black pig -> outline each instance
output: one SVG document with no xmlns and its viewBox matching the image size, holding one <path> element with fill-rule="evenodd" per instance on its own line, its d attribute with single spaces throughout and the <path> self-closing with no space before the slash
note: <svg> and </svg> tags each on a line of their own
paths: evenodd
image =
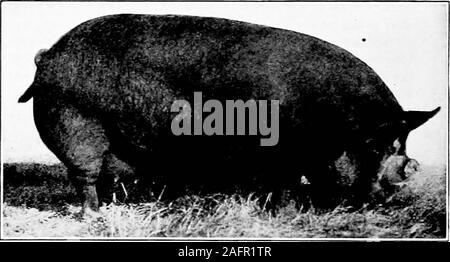
<svg viewBox="0 0 450 262">
<path fill-rule="evenodd" d="M 112 182 L 130 174 L 140 174 L 150 182 L 162 184 L 173 184 L 175 189 L 187 184 L 195 184 L 210 188 L 261 188 L 266 192 L 272 192 L 275 200 L 285 188 L 295 193 L 300 187 L 300 178 L 304 175 L 310 185 L 313 205 L 328 207 L 343 199 L 355 200 L 360 203 L 382 196 L 381 172 L 386 161 L 391 157 L 402 158 L 395 172 L 402 173 L 410 159 L 405 154 L 405 144 L 409 132 L 421 125 L 438 112 L 439 108 L 429 112 L 404 111 L 389 89 L 372 69 L 346 50 L 311 36 L 291 31 L 224 19 L 188 16 L 120 14 L 96 18 L 81 24 L 62 37 L 53 47 L 38 54 L 35 59 L 37 70 L 33 84 L 18 101 L 25 102 L 34 97 L 34 119 L 43 142 L 68 168 L 70 177 L 83 200 L 84 210 L 98 210 L 100 196 Z M 194 92 L 202 92 L 204 100 L 279 100 L 279 142 L 274 146 L 262 147 L 256 136 L 175 136 L 170 128 L 174 115 L 170 109 L 174 101 L 180 99 L 192 101 Z M 344 156 L 349 169 L 337 164 Z"/>
</svg>

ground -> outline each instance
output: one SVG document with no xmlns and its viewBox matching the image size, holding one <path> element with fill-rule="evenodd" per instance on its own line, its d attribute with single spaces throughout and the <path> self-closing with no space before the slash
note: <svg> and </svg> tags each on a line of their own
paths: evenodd
<svg viewBox="0 0 450 262">
<path fill-rule="evenodd" d="M 364 207 L 358 210 L 351 210 L 342 206 L 328 212 L 319 212 L 313 208 L 305 212 L 297 210 L 291 202 L 274 214 L 257 204 L 255 196 L 223 195 L 219 194 L 203 196 L 192 195 L 181 197 L 173 201 L 164 201 L 161 196 L 149 202 L 136 204 L 111 204 L 102 206 L 98 217 L 83 218 L 79 215 L 80 207 L 72 187 L 66 177 L 66 170 L 63 165 L 23 164 L 11 164 L 4 164 L 3 219 L 3 238 L 35 238 L 139 238 L 184 237 L 191 238 L 445 238 L 447 225 L 446 210 L 446 167 L 425 166 L 407 182 L 402 190 L 396 193 L 388 203 L 374 207 Z"/>
</svg>

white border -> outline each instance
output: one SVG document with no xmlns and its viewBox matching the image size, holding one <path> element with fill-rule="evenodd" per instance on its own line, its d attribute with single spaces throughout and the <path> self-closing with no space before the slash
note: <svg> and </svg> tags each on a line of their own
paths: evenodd
<svg viewBox="0 0 450 262">
<path fill-rule="evenodd" d="M 447 118 L 447 147 L 446 154 L 447 158 L 446 165 L 446 180 L 447 208 L 446 213 L 447 225 L 445 238 L 219 238 L 211 237 L 213 238 L 200 237 L 196 238 L 178 237 L 163 237 L 135 238 L 131 237 L 127 238 L 117 238 L 113 237 L 109 238 L 104 237 L 98 238 L 78 238 L 74 237 L 62 238 L 56 237 L 42 238 L 44 237 L 32 238 L 4 237 L 3 226 L 3 173 L 3 139 L 4 141 L 3 130 L 4 124 L 0 114 L 0 118 L 1 128 L 0 133 L 1 137 L 0 142 L 0 162 L 1 166 L 0 177 L 0 242 L 149 242 L 186 243 L 186 241 L 203 243 L 206 242 L 226 243 L 249 242 L 268 243 L 289 242 L 329 242 L 333 241 L 340 242 L 351 242 L 355 241 L 364 242 L 392 242 L 396 241 L 429 242 L 450 242 L 449 235 L 449 230 L 450 226 L 449 219 L 449 190 L 450 184 L 449 173 L 449 121 Z M 450 95 L 449 88 L 447 88 L 447 104 L 448 114 L 450 115 L 449 101 Z M 428 2 L 418 2 L 412 1 L 411 3 L 431 4 L 436 3 L 432 1 Z M 447 85 L 450 88 L 450 67 L 447 72 L 449 77 Z M 447 13 L 450 17 L 450 3 L 447 2 Z M 447 40 L 447 55 L 450 55 L 449 46 L 449 40 Z M 345 3 L 356 3 L 352 2 L 339 1 L 334 4 Z M 449 36 L 449 24 L 447 24 L 447 36 Z M 4 103 L 1 103 L 1 112 L 3 112 Z M 113 2 L 116 3 L 137 3 L 135 2 Z M 327 3 L 325 2 L 306 2 L 309 3 Z M 374 2 L 377 3 L 390 4 L 387 2 Z M 408 4 L 408 2 L 398 2 L 392 1 L 398 3 Z M 69 2 L 57 2 L 60 3 L 71 3 Z M 442 3 L 446 1 L 436 1 Z M 224 3 L 219 1 L 212 1 L 217 2 Z M 50 3 L 48 2 L 40 2 L 43 3 Z M 450 61 L 448 62 L 450 66 Z"/>
</svg>

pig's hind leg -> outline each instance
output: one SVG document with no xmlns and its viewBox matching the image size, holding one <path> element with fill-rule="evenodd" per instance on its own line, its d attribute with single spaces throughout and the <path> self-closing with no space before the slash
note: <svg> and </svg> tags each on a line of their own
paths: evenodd
<svg viewBox="0 0 450 262">
<path fill-rule="evenodd" d="M 105 156 L 110 144 L 102 126 L 99 120 L 94 117 L 88 116 L 76 108 L 71 106 L 66 103 L 45 103 L 45 100 L 41 101 L 36 98 L 34 112 L 36 125 L 43 141 L 52 152 L 65 164 L 68 169 L 68 175 L 83 203 L 83 212 L 88 211 L 97 211 L 99 204 L 96 187 L 97 180 L 100 175 Z"/>
</svg>

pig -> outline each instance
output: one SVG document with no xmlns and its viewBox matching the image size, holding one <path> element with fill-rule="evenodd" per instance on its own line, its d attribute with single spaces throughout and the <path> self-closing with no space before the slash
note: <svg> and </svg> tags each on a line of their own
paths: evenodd
<svg viewBox="0 0 450 262">
<path fill-rule="evenodd" d="M 366 64 L 346 50 L 315 37 L 293 31 L 219 18 L 173 15 L 118 14 L 100 17 L 84 22 L 67 33 L 49 49 L 41 51 L 34 57 L 37 69 L 33 83 L 18 100 L 22 103 L 33 98 L 34 120 L 42 141 L 67 167 L 69 176 L 82 200 L 84 212 L 98 210 L 100 199 L 108 199 L 109 188 L 125 177 L 137 177 L 149 183 L 172 188 L 172 192 L 181 192 L 186 185 L 197 185 L 199 189 L 234 190 L 271 192 L 271 203 L 277 203 L 283 190 L 291 190 L 294 199 L 305 198 L 302 192 L 301 177 L 308 180 L 308 197 L 314 206 L 325 208 L 333 207 L 344 200 L 355 206 L 383 197 L 386 172 L 402 174 L 410 159 L 406 154 L 406 141 L 409 133 L 435 115 L 441 107 L 428 111 L 405 111 L 379 76 Z M 258 136 L 247 135 L 221 136 L 213 135 L 175 135 L 171 130 L 171 123 L 177 114 L 171 110 L 175 101 L 193 102 L 195 92 L 201 92 L 204 100 L 213 99 L 224 103 L 228 100 L 278 101 L 279 138 L 272 146 L 261 146 Z M 396 162 L 393 168 L 385 168 L 386 164 Z"/>
</svg>

